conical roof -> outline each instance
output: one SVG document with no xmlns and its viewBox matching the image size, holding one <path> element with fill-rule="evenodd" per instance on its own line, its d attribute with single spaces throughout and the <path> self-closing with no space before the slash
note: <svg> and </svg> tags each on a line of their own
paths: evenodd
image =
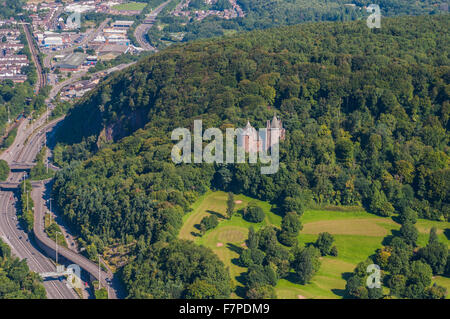
<svg viewBox="0 0 450 319">
<path fill-rule="evenodd" d="M 275 112 L 272 120 L 271 123 L 271 128 L 280 128 L 280 122 L 277 118 Z"/>
</svg>

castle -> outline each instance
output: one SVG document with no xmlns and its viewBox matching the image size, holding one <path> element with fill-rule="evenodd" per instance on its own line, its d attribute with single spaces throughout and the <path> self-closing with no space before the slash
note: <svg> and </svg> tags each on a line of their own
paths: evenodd
<svg viewBox="0 0 450 319">
<path fill-rule="evenodd" d="M 252 127 L 249 121 L 248 121 L 246 126 L 243 129 L 242 138 L 243 136 L 243 144 L 245 152 L 252 153 L 263 150 L 266 152 L 274 145 L 280 140 L 285 140 L 285 130 L 282 125 L 282 121 L 277 118 L 275 113 L 271 121 L 267 119 L 266 129 L 258 139 L 258 133 L 256 129 Z"/>
</svg>

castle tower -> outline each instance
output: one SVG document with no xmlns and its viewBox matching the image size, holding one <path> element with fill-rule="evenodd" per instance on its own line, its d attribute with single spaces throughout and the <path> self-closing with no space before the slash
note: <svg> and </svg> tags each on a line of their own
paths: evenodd
<svg viewBox="0 0 450 319">
<path fill-rule="evenodd" d="M 282 121 L 277 118 L 275 112 L 274 115 L 272 119 L 272 121 L 268 120 L 267 121 L 266 129 L 265 144 L 265 149 L 266 151 L 270 149 L 274 144 L 285 139 L 285 130 L 282 125 Z"/>
<path fill-rule="evenodd" d="M 258 151 L 259 145 L 258 136 L 257 132 L 255 128 L 251 126 L 250 122 L 248 121 L 245 127 L 244 126 L 242 137 L 243 135 L 243 143 L 245 151 L 246 152 L 254 152 Z"/>
</svg>

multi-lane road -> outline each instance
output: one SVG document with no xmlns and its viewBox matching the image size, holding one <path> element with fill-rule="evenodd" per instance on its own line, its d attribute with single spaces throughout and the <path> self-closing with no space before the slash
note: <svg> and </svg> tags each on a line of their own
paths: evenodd
<svg viewBox="0 0 450 319">
<path fill-rule="evenodd" d="M 4 160 L 12 167 L 18 168 L 9 174 L 7 181 L 0 189 L 0 236 L 11 248 L 14 255 L 22 259 L 26 259 L 31 271 L 39 273 L 55 272 L 56 265 L 49 257 L 55 259 L 55 244 L 47 235 L 44 230 L 44 215 L 50 209 L 47 205 L 49 196 L 49 181 L 41 183 L 33 182 L 32 196 L 34 204 L 34 224 L 33 235 L 29 234 L 22 229 L 17 217 L 18 204 L 16 186 L 24 177 L 26 171 L 20 171 L 20 167 L 24 167 L 33 162 L 41 148 L 45 143 L 48 134 L 63 118 L 46 122 L 52 110 L 48 110 L 35 121 L 27 118 L 19 124 L 16 138 L 11 146 L 0 155 L 0 159 Z M 77 264 L 87 273 L 91 279 L 100 279 L 101 286 L 108 289 L 109 298 L 113 299 L 122 297 L 121 285 L 110 270 L 105 271 L 96 264 L 78 253 L 75 247 L 70 249 L 58 246 L 58 256 L 63 257 L 67 262 Z M 50 279 L 43 282 L 49 299 L 67 299 L 80 298 L 73 289 L 68 287 L 64 280 Z M 32 55 L 32 59 L 36 66 L 39 80 L 36 84 L 36 93 L 46 84 L 46 78 L 39 62 L 36 48 L 27 26 L 23 25 L 24 30 Z M 53 86 L 49 96 L 46 100 L 47 105 L 51 106 L 51 101 L 63 87 L 79 79 L 83 74 L 78 74 L 69 79 Z M 80 45 L 88 42 L 102 30 L 109 20 L 109 18 L 101 23 L 99 27 L 87 36 Z M 134 63 L 120 65 L 102 72 L 110 73 L 125 68 Z M 52 53 L 44 59 L 44 67 L 51 67 Z M 158 14 L 169 1 L 157 8 Z M 72 48 L 65 49 L 64 53 L 74 49 Z M 99 73 L 92 76 L 100 76 Z"/>
<path fill-rule="evenodd" d="M 35 246 L 31 244 L 27 233 L 20 229 L 16 215 L 16 203 L 13 192 L 8 192 L 2 191 L 0 194 L 0 207 L 1 211 L 0 218 L 0 229 L 2 240 L 8 244 L 12 249 L 13 254 L 21 259 L 26 259 L 30 270 L 39 273 L 55 271 L 55 265 L 38 250 Z M 46 290 L 48 299 L 74 299 L 79 297 L 72 289 L 67 287 L 66 283 L 56 279 L 44 281 L 44 286 Z M 18 180 L 22 177 L 18 173 L 13 180 Z"/>
<path fill-rule="evenodd" d="M 44 197 L 45 184 L 33 189 L 32 195 L 35 206 L 35 221 L 34 238 L 30 238 L 26 232 L 22 230 L 17 218 L 17 196 L 12 189 L 0 189 L 0 237 L 11 247 L 13 254 L 22 259 L 26 259 L 31 271 L 39 273 L 55 271 L 55 264 L 38 247 L 37 242 L 53 248 L 55 244 L 46 234 L 43 227 L 43 217 L 47 209 Z M 28 118 L 21 122 L 18 128 L 17 135 L 12 145 L 0 155 L 0 159 L 5 160 L 9 165 L 26 164 L 33 162 L 36 156 L 45 142 L 47 132 L 51 131 L 63 117 L 46 123 L 51 110 L 47 110 L 42 116 L 33 122 Z M 98 265 L 83 256 L 79 255 L 77 251 L 58 247 L 59 255 L 65 257 L 69 262 L 77 264 L 94 278 L 98 280 Z M 55 279 L 45 281 L 44 285 L 46 289 L 48 298 L 63 299 L 79 298 L 73 289 L 67 287 L 65 282 Z M 106 272 L 101 269 L 100 274 L 102 287 L 108 287 L 109 298 L 121 298 L 120 284 L 110 271 Z M 9 176 L 7 182 L 12 184 L 17 183 L 23 178 L 25 172 L 12 172 Z M 133 63 L 117 66 L 105 71 L 108 73 L 125 68 Z M 52 98 L 63 86 L 69 83 L 61 83 L 52 93 Z"/>
<path fill-rule="evenodd" d="M 21 227 L 17 218 L 16 210 L 17 208 L 17 195 L 12 191 L 6 191 L 0 191 L 0 236 L 11 248 L 14 255 L 22 259 L 26 259 L 30 270 L 39 273 L 55 271 L 55 264 L 42 254 L 42 253 L 35 245 L 29 236 Z M 23 121 L 19 127 L 17 138 L 11 147 L 5 152 L 0 157 L 10 163 L 21 158 L 29 159 L 32 155 L 28 152 L 20 152 L 22 144 L 26 138 L 27 134 L 31 134 L 32 130 L 32 126 L 26 127 L 29 121 Z M 57 279 L 44 281 L 48 299 L 49 298 L 56 299 L 70 299 L 79 298 L 72 288 L 67 287 L 66 283 Z M 8 182 L 18 182 L 23 178 L 24 172 L 12 172 L 8 178 Z M 27 147 L 33 149 L 33 143 L 27 143 Z"/>
<path fill-rule="evenodd" d="M 11 246 L 14 254 L 20 258 L 26 258 L 29 266 L 32 271 L 40 273 L 55 271 L 55 265 L 36 246 L 36 242 L 50 249 L 54 249 L 55 243 L 45 234 L 43 221 L 45 213 L 48 209 L 44 196 L 45 189 L 47 182 L 43 182 L 39 187 L 33 187 L 32 196 L 34 204 L 34 218 L 35 222 L 33 232 L 35 238 L 29 238 L 28 234 L 22 230 L 17 219 L 16 210 L 16 197 L 12 191 L 4 190 L 0 191 L 0 207 L 2 211 L 0 218 L 0 234 L 3 240 Z M 37 129 L 33 129 L 30 125 L 21 128 L 15 142 L 7 151 L 0 156 L 9 163 L 27 163 L 32 162 L 43 145 L 47 132 L 51 131 L 63 118 L 59 118 L 43 125 Z M 73 263 L 78 265 L 96 279 L 100 276 L 102 286 L 108 288 L 110 299 L 120 297 L 119 286 L 110 271 L 106 272 L 98 269 L 98 265 L 79 254 L 74 250 L 58 247 L 58 255 Z M 45 282 L 48 298 L 74 298 L 78 296 L 62 282 L 57 280 Z M 8 184 L 18 183 L 23 178 L 24 172 L 12 172 L 8 178 Z M 26 140 L 25 145 L 21 144 Z M 26 122 L 21 123 L 26 126 Z"/>
<path fill-rule="evenodd" d="M 135 30 L 134 35 L 137 41 L 142 48 L 149 51 L 156 51 L 158 50 L 154 47 L 148 42 L 147 33 L 154 23 L 158 14 L 173 0 L 168 0 L 160 5 L 151 12 L 146 18 L 144 22 L 145 23 L 140 24 Z"/>
</svg>

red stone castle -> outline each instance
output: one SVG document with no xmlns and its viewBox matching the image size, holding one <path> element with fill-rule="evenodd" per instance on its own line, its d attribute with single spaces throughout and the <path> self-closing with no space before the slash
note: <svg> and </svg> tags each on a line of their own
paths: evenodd
<svg viewBox="0 0 450 319">
<path fill-rule="evenodd" d="M 246 152 L 251 153 L 263 150 L 267 152 L 273 145 L 281 140 L 285 140 L 285 130 L 282 125 L 282 121 L 277 118 L 275 114 L 272 120 L 273 121 L 267 120 L 266 130 L 263 135 L 259 137 L 257 130 L 251 126 L 250 122 L 248 121 L 246 126 L 243 129 L 243 145 Z"/>
</svg>

